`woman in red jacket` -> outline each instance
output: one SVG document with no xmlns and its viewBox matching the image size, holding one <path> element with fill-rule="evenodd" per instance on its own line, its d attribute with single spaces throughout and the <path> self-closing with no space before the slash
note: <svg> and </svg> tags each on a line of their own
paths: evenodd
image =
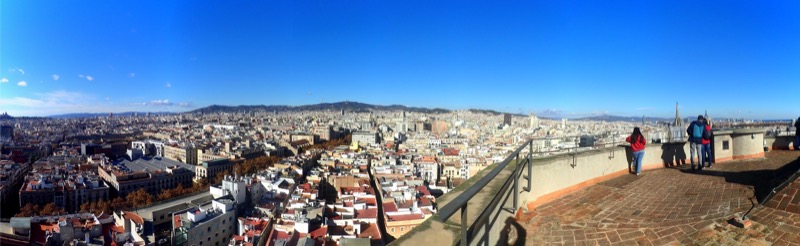
<svg viewBox="0 0 800 246">
<path fill-rule="evenodd" d="M 710 144 L 711 142 L 711 127 L 708 121 L 708 119 L 704 119 L 705 123 L 705 131 L 702 138 L 701 155 L 702 159 L 700 162 L 700 170 L 704 167 L 711 168 L 712 164 Z"/>
<path fill-rule="evenodd" d="M 633 153 L 633 164 L 635 164 L 635 172 L 637 176 L 640 175 L 642 167 L 642 160 L 644 156 L 644 152 L 646 141 L 643 135 L 642 135 L 639 127 L 635 127 L 632 134 L 625 140 L 632 145 L 631 146 Z"/>
</svg>

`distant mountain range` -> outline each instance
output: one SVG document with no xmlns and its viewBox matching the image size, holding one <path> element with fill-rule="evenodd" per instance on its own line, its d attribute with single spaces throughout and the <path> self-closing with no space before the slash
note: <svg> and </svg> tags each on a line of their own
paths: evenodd
<svg viewBox="0 0 800 246">
<path fill-rule="evenodd" d="M 636 122 L 641 122 L 643 117 L 626 116 L 602 115 L 597 116 L 592 116 L 573 119 L 574 120 L 583 120 L 602 121 L 606 121 L 613 122 L 617 121 Z M 647 117 L 644 117 L 645 122 L 662 121 L 671 121 L 675 119 L 673 118 L 648 117 Z"/>
<path fill-rule="evenodd" d="M 275 112 L 319 111 L 321 110 L 338 111 L 343 110 L 346 112 L 368 112 L 373 110 L 380 111 L 387 111 L 394 110 L 423 113 L 447 113 L 452 112 L 452 110 L 437 108 L 432 109 L 419 107 L 410 107 L 399 105 L 392 105 L 386 106 L 369 104 L 357 102 L 338 102 L 334 103 L 325 103 L 297 106 L 275 105 L 245 105 L 235 106 L 213 105 L 206 107 L 193 110 L 185 113 L 209 113 L 258 111 Z M 642 117 L 630 117 L 607 115 L 594 116 L 579 118 L 572 118 L 572 120 L 618 121 L 641 121 Z M 501 115 L 506 113 L 493 110 L 481 109 L 467 109 L 473 113 L 479 113 L 497 115 Z M 645 121 L 665 121 L 671 119 L 652 117 L 645 117 Z M 557 117 L 539 116 L 540 119 L 556 120 L 561 119 Z M 528 117 L 524 114 L 511 114 L 515 116 Z"/>
<path fill-rule="evenodd" d="M 68 113 L 70 114 L 52 115 L 47 117 L 54 118 L 87 118 L 96 117 L 109 116 L 109 113 Z M 141 116 L 145 116 L 148 112 L 124 112 L 120 113 L 113 113 L 113 116 L 131 116 L 135 114 Z M 171 112 L 149 112 L 152 115 L 171 115 L 177 113 Z"/>
<path fill-rule="evenodd" d="M 213 105 L 189 111 L 182 113 L 208 113 L 241 112 L 257 111 L 268 112 L 287 112 L 310 111 L 332 111 L 359 112 L 382 111 L 402 111 L 422 113 L 449 113 L 454 110 L 439 108 L 409 107 L 401 105 L 375 105 L 357 102 L 346 102 L 324 103 L 298 106 L 276 105 L 243 105 L 235 106 Z M 585 120 L 615 122 L 641 122 L 643 117 L 637 116 L 619 116 L 602 114 L 604 115 L 599 115 L 576 118 L 555 116 L 551 115 L 540 115 L 539 119 L 558 120 L 562 118 L 567 118 L 571 120 Z M 71 113 L 69 114 L 53 115 L 49 118 L 82 118 L 89 117 L 108 116 L 108 113 Z M 505 113 L 493 110 L 481 109 L 467 109 L 473 113 L 479 113 L 497 115 L 501 115 Z M 661 122 L 671 122 L 675 118 L 653 117 L 645 117 L 644 120 L 648 122 L 660 121 Z M 114 116 L 130 116 L 134 114 L 142 115 L 146 115 L 148 112 L 124 112 L 120 113 L 113 113 Z M 162 115 L 181 114 L 173 112 L 150 112 L 151 114 Z M 527 117 L 527 114 L 513 114 L 511 115 L 522 117 Z M 13 119 L 11 116 L 5 115 L 0 118 Z M 715 120 L 725 120 L 722 117 Z M 686 119 L 694 119 L 690 117 Z"/>
<path fill-rule="evenodd" d="M 334 111 L 357 112 L 384 111 L 398 110 L 403 111 L 425 113 L 449 113 L 451 110 L 439 108 L 432 108 L 434 109 L 415 107 L 410 107 L 399 105 L 391 105 L 387 106 L 379 105 L 374 105 L 356 102 L 337 102 L 335 103 L 324 103 L 298 106 L 276 105 L 250 105 L 230 106 L 214 105 L 190 111 L 185 113 L 209 113 L 230 112 L 253 111 L 278 112 L 316 111 L 323 111 L 327 110 Z"/>
</svg>

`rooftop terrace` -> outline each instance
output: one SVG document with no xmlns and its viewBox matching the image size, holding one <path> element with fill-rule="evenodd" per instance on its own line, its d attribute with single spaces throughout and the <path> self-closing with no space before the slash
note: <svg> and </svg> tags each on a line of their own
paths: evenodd
<svg viewBox="0 0 800 246">
<path fill-rule="evenodd" d="M 759 205 L 774 185 L 769 182 L 783 173 L 800 168 L 800 151 L 773 151 L 767 153 L 765 158 L 721 163 L 699 172 L 692 172 L 687 165 L 670 168 L 647 171 L 641 176 L 624 175 L 583 189 L 541 205 L 523 215 L 516 221 L 524 230 L 525 244 L 532 245 L 570 244 L 633 245 L 658 245 L 673 244 L 696 245 L 760 245 L 800 243 L 800 213 Z M 732 217 L 746 215 L 752 209 L 749 215 L 753 225 L 747 229 L 736 227 L 728 222 Z M 795 195 L 793 199 L 800 199 L 800 195 Z"/>
<path fill-rule="evenodd" d="M 112 162 L 116 165 L 122 165 L 126 166 L 129 170 L 134 171 L 142 171 L 146 169 L 149 171 L 165 170 L 168 166 L 175 166 L 182 167 L 190 171 L 194 171 L 195 166 L 166 158 L 162 158 L 138 158 L 132 161 L 124 158 Z"/>
<path fill-rule="evenodd" d="M 567 153 L 548 157 L 532 158 L 524 150 L 531 147 L 530 142 L 523 144 L 503 162 L 492 165 L 468 181 L 464 189 L 458 188 L 440 198 L 440 213 L 391 244 L 396 245 L 412 245 L 420 243 L 475 245 L 504 245 L 511 242 L 515 245 L 595 244 L 606 245 L 760 245 L 800 243 L 800 171 L 800 152 L 784 150 L 791 141 L 782 137 L 765 137 L 761 129 L 716 130 L 712 146 L 714 167 L 695 172 L 688 167 L 689 144 L 684 142 L 648 144 L 645 151 L 643 176 L 631 175 L 631 147 L 622 146 Z M 750 218 L 751 227 L 736 227 L 731 219 L 744 217 Z"/>
</svg>

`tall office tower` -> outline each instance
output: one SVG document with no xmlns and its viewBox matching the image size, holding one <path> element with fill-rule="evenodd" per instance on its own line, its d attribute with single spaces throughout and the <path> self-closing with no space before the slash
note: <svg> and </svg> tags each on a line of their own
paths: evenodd
<svg viewBox="0 0 800 246">
<path fill-rule="evenodd" d="M 538 128 L 539 126 L 539 120 L 534 113 L 531 113 L 529 117 L 530 117 L 530 128 Z"/>
<path fill-rule="evenodd" d="M 10 125 L 4 125 L 0 126 L 0 142 L 9 142 L 13 141 L 14 131 L 14 127 Z"/>
<path fill-rule="evenodd" d="M 512 118 L 511 114 L 505 113 L 504 116 L 504 124 L 510 126 L 511 124 Z"/>
</svg>

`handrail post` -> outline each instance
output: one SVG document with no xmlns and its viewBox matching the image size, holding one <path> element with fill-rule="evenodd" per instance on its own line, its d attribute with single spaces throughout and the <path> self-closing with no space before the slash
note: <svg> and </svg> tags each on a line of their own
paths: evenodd
<svg viewBox="0 0 800 246">
<path fill-rule="evenodd" d="M 515 159 L 516 157 L 516 165 L 518 165 L 514 167 L 514 169 L 513 173 L 511 177 L 513 180 L 513 209 L 516 210 L 518 205 L 518 188 L 519 178 L 520 166 L 521 166 L 519 162 L 519 153 L 517 153 Z"/>
<path fill-rule="evenodd" d="M 503 206 L 507 201 L 509 190 L 514 193 L 513 202 L 514 208 L 510 210 L 516 210 L 519 205 L 519 189 L 520 183 L 519 179 L 522 174 L 522 168 L 526 168 L 524 164 L 519 161 L 529 161 L 529 174 L 532 160 L 529 158 L 520 159 L 520 152 L 524 150 L 526 146 L 523 144 L 510 154 L 486 175 L 482 177 L 473 185 L 469 187 L 438 211 L 438 220 L 442 222 L 446 221 L 459 210 L 461 210 L 461 232 L 459 245 L 470 245 L 470 241 L 476 240 L 472 237 L 481 229 L 473 229 L 467 224 L 468 216 L 468 204 L 471 199 L 502 172 L 505 172 L 512 161 L 516 161 L 511 177 L 513 180 L 505 179 L 502 186 L 501 191 L 497 192 L 487 208 L 477 215 L 477 220 L 471 225 L 477 228 L 481 225 L 486 226 L 485 233 L 489 233 L 493 224 L 490 217 L 495 208 L 506 210 Z M 526 144 L 529 144 L 528 148 L 532 151 L 532 141 L 529 140 Z M 488 234 L 483 235 L 488 246 Z M 510 185 L 514 185 L 513 189 L 509 189 Z M 527 155 L 532 157 L 531 152 Z"/>
<path fill-rule="evenodd" d="M 532 190 L 532 167 L 533 169 L 532 160 L 532 155 L 533 151 L 532 146 L 533 143 L 531 139 L 529 142 L 528 164 L 528 177 L 527 182 L 528 182 L 526 190 L 527 192 L 531 192 Z"/>
<path fill-rule="evenodd" d="M 466 246 L 468 245 L 467 236 L 467 227 L 466 223 L 467 219 L 467 203 L 464 203 L 461 208 L 461 246 Z"/>
</svg>

